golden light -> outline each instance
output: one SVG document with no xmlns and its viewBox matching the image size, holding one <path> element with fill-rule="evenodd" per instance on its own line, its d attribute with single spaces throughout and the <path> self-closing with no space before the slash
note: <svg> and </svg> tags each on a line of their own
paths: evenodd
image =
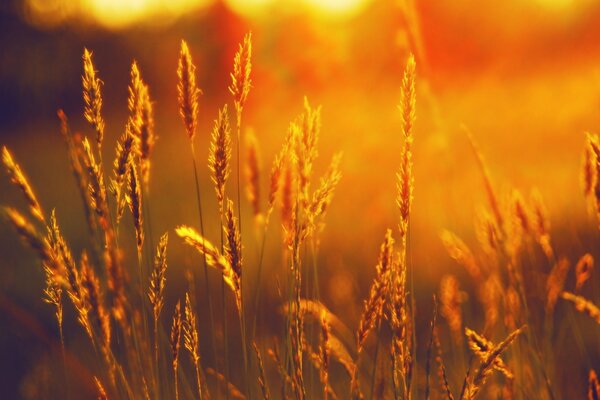
<svg viewBox="0 0 600 400">
<path fill-rule="evenodd" d="M 251 16 L 262 13 L 266 12 L 271 7 L 277 3 L 276 0 L 225 0 L 226 5 L 232 10 L 237 13 L 242 15 Z"/>
<path fill-rule="evenodd" d="M 28 22 L 36 26 L 44 28 L 51 28 L 62 24 L 68 21 L 92 21 L 108 28 L 117 29 L 126 27 L 136 23 L 142 23 L 154 25 L 164 25 L 168 24 L 178 17 L 213 4 L 216 0 L 53 0 L 25 0 L 23 9 L 23 13 Z M 347 17 L 355 15 L 362 10 L 372 0 L 288 0 L 284 1 L 270 0 L 224 0 L 225 4 L 235 13 L 251 17 L 260 16 L 267 16 L 271 11 L 288 12 L 306 11 L 317 16 L 334 17 Z"/>
<path fill-rule="evenodd" d="M 575 0 L 537 0 L 537 3 L 549 9 L 563 9 L 568 8 L 576 4 L 578 2 Z"/>
<path fill-rule="evenodd" d="M 327 14 L 349 16 L 354 15 L 361 11 L 371 0 L 304 0 L 306 4 L 313 8 L 315 10 Z"/>
<path fill-rule="evenodd" d="M 112 29 L 119 29 L 135 23 L 145 23 L 155 25 L 162 25 L 167 24 L 180 16 L 198 9 L 204 8 L 213 3 L 215 0 L 131 0 L 125 1 L 117 0 L 26 0 L 23 11 L 27 20 L 34 25 L 41 27 L 54 27 L 70 20 L 91 21 Z"/>
<path fill-rule="evenodd" d="M 125 26 L 135 22 L 142 21 L 160 25 L 168 23 L 174 18 L 196 9 L 204 7 L 211 3 L 211 0 L 171 0 L 167 1 L 145 0 L 131 0 L 127 1 L 117 0 L 87 0 L 83 3 L 88 3 L 88 7 L 83 6 L 90 11 L 98 22 L 108 27 L 117 28 Z"/>
</svg>

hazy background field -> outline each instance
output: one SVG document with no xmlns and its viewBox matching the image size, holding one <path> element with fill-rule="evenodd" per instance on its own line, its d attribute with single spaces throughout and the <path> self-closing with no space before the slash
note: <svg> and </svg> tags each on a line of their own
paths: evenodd
<svg viewBox="0 0 600 400">
<path fill-rule="evenodd" d="M 158 142 L 154 152 L 151 188 L 154 238 L 181 223 L 194 224 L 197 218 L 187 138 L 177 112 L 176 70 L 180 39 L 187 39 L 197 66 L 202 95 L 197 148 L 204 167 L 209 133 L 218 108 L 230 100 L 227 89 L 234 51 L 245 32 L 252 30 L 254 43 L 253 87 L 245 112 L 245 126 L 252 127 L 261 145 L 265 184 L 272 157 L 283 141 L 288 123 L 301 111 L 303 96 L 324 108 L 318 172 L 323 171 L 335 151 L 343 150 L 342 180 L 336 192 L 321 241 L 319 264 L 323 302 L 354 327 L 373 272 L 379 244 L 387 227 L 396 227 L 395 180 L 401 145 L 399 103 L 401 73 L 410 45 L 417 43 L 418 82 L 415 142 L 415 195 L 411 233 L 411 252 L 418 295 L 423 301 L 418 319 L 423 325 L 430 316 L 430 297 L 444 273 L 465 274 L 446 254 L 439 239 L 439 230 L 449 227 L 475 247 L 473 217 L 485 199 L 480 173 L 461 124 L 468 126 L 486 157 L 495 182 L 502 192 L 514 186 L 526 194 L 535 186 L 542 192 L 549 211 L 555 248 L 575 262 L 579 256 L 598 247 L 598 236 L 594 219 L 587 216 L 579 180 L 585 130 L 600 131 L 600 4 L 592 1 L 544 0 L 492 2 L 481 8 L 466 0 L 416 1 L 413 8 L 419 24 L 407 27 L 403 2 L 368 0 L 337 1 L 179 0 L 170 7 L 152 6 L 157 1 L 137 0 L 129 9 L 118 1 L 10 0 L 0 4 L 0 144 L 9 146 L 30 177 L 45 209 L 55 209 L 76 254 L 89 244 L 82 210 L 58 129 L 56 109 L 64 108 L 75 130 L 92 133 L 82 119 L 81 56 L 84 46 L 91 50 L 104 85 L 106 129 L 105 160 L 113 160 L 115 138 L 125 129 L 128 74 L 132 58 L 137 60 L 155 103 Z M 22 246 L 8 226 L 0 223 L 0 398 L 34 398 L 45 392 L 36 384 L 57 338 L 52 309 L 40 301 L 44 280 L 33 254 Z M 172 235 L 167 309 L 172 306 L 177 289 L 184 289 L 183 270 L 196 267 L 199 260 Z M 597 347 L 565 352 L 561 357 L 581 360 L 571 376 L 575 395 L 581 395 L 588 366 L 598 365 L 600 346 L 597 327 L 582 320 Z M 268 236 L 266 269 L 280 270 L 278 217 Z M 66 336 L 73 350 L 86 345 L 74 318 L 66 318 Z M 20 195 L 4 178 L 0 183 L 0 204 L 22 204 Z M 207 213 L 217 214 L 206 167 L 200 172 L 204 182 Z M 258 250 L 257 239 L 246 237 L 245 245 L 250 271 Z M 208 218 L 208 237 L 218 238 L 218 219 Z M 264 280 L 270 297 L 275 302 L 275 281 Z M 251 227 L 250 208 L 246 203 L 244 225 Z M 132 232 L 129 216 L 124 217 L 124 232 Z M 593 286 L 598 294 L 597 274 Z"/>
</svg>

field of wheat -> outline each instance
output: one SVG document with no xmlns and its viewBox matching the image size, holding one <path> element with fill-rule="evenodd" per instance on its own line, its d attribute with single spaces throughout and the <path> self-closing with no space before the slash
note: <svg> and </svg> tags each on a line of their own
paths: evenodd
<svg viewBox="0 0 600 400">
<path fill-rule="evenodd" d="M 600 400 L 600 274 L 595 268 L 600 236 L 600 123 L 599 112 L 600 33 L 586 13 L 600 17 L 600 7 L 578 10 L 568 1 L 544 2 L 509 17 L 523 32 L 500 32 L 495 44 L 459 39 L 468 29 L 446 21 L 450 39 L 436 41 L 435 19 L 454 10 L 444 0 L 436 14 L 427 2 L 400 1 L 395 5 L 349 0 L 347 14 L 337 14 L 342 6 L 304 5 L 310 12 L 282 10 L 256 5 L 245 15 L 243 2 L 218 2 L 202 11 L 202 29 L 174 15 L 169 28 L 134 27 L 141 16 L 108 18 L 99 11 L 91 34 L 80 20 L 86 3 L 61 14 L 32 0 L 12 2 L 1 14 L 1 42 L 7 43 L 1 65 L 19 76 L 16 80 L 2 72 L 2 176 L 0 202 L 0 398 L 15 399 L 574 399 Z M 38 57 L 52 64 L 23 66 L 44 53 L 43 47 L 76 49 Z M 545 3 L 552 22 L 535 32 L 536 16 Z M 484 15 L 474 11 L 463 18 L 483 17 L 478 33 L 490 40 Z M 440 47 L 457 41 L 458 54 Z M 561 62 L 548 62 L 553 51 L 564 56 Z M 535 38 L 511 42 L 522 33 Z"/>
</svg>

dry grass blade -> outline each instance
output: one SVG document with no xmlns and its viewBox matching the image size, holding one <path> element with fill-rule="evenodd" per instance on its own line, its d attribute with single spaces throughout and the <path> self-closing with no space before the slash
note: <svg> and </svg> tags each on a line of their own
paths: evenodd
<svg viewBox="0 0 600 400">
<path fill-rule="evenodd" d="M 595 304 L 583 297 L 574 294 L 569 292 L 561 292 L 560 297 L 574 304 L 577 311 L 587 314 L 599 324 L 600 324 L 600 310 Z"/>
<path fill-rule="evenodd" d="M 508 347 L 525 328 L 524 326 L 514 331 L 503 341 L 488 352 L 475 373 L 472 379 L 467 385 L 464 395 L 467 400 L 474 399 L 480 391 L 486 379 L 491 372 L 498 358 Z"/>
<path fill-rule="evenodd" d="M 488 355 L 495 347 L 494 344 L 483 336 L 468 328 L 465 328 L 465 334 L 467 338 L 470 349 L 483 361 Z M 515 377 L 508 368 L 500 356 L 498 356 L 493 362 L 493 368 L 505 375 L 507 379 L 512 379 Z"/>
<path fill-rule="evenodd" d="M 178 85 L 178 89 L 179 111 L 185 125 L 188 136 L 192 142 L 195 134 L 197 125 L 198 103 L 198 95 L 202 93 L 197 86 L 195 72 L 196 68 L 193 62 L 187 43 L 182 40 L 178 68 L 177 72 L 179 80 Z"/>
<path fill-rule="evenodd" d="M 590 139 L 591 141 L 591 134 L 587 133 L 587 138 L 582 159 L 581 182 L 585 198 L 590 198 L 593 194 L 592 192 L 594 188 L 596 176 L 596 155 L 591 146 Z"/>
<path fill-rule="evenodd" d="M 546 208 L 539 190 L 533 189 L 530 196 L 530 200 L 533 217 L 532 218 L 533 231 L 535 235 L 535 237 L 547 258 L 551 262 L 555 259 L 554 251 L 551 244 L 550 237 L 550 222 L 548 217 Z"/>
<path fill-rule="evenodd" d="M 576 265 L 575 269 L 576 277 L 576 291 L 579 291 L 591 276 L 594 268 L 594 259 L 592 255 L 587 253 L 581 257 Z"/>
<path fill-rule="evenodd" d="M 315 321 L 319 322 L 326 321 L 332 328 L 338 332 L 348 332 L 347 326 L 321 302 L 305 299 L 301 299 L 298 303 L 300 313 L 303 320 L 306 316 L 310 316 Z M 286 313 L 289 311 L 289 304 L 284 304 L 281 309 Z"/>
<path fill-rule="evenodd" d="M 138 121 L 139 126 L 138 130 L 139 134 L 139 148 L 140 164 L 142 179 L 147 188 L 149 184 L 150 178 L 150 157 L 156 141 L 157 139 L 154 129 L 154 117 L 153 104 L 150 97 L 148 85 L 143 85 L 142 88 L 140 102 L 140 115 Z"/>
<path fill-rule="evenodd" d="M 249 201 L 252 206 L 253 214 L 256 221 L 260 220 L 261 213 L 260 200 L 260 185 L 261 167 L 259 150 L 257 141 L 252 131 L 248 130 L 246 136 L 247 158 L 245 173 L 246 171 L 247 188 L 246 192 Z"/>
<path fill-rule="evenodd" d="M 491 175 L 487 167 L 484 156 L 475 141 L 471 133 L 466 126 L 462 125 L 462 129 L 465 131 L 483 177 L 485 189 L 488 200 L 494 219 L 496 228 L 502 240 L 504 237 L 504 218 L 500 203 L 491 179 Z"/>
<path fill-rule="evenodd" d="M 274 159 L 272 164 L 269 182 L 269 189 L 267 209 L 267 215 L 265 219 L 265 225 L 268 225 L 269 220 L 272 212 L 274 208 L 276 197 L 279 191 L 280 187 L 281 176 L 284 168 L 286 159 L 288 158 L 289 148 L 289 143 L 286 139 L 282 149 L 277 153 Z"/>
<path fill-rule="evenodd" d="M 158 320 L 160 314 L 164 303 L 164 291 L 166 278 L 165 276 L 167 268 L 167 255 L 168 233 L 165 233 L 160 239 L 156 252 L 153 270 L 151 274 L 148 296 L 151 304 L 152 303 L 155 320 Z"/>
<path fill-rule="evenodd" d="M 94 381 L 96 386 L 97 392 L 97 399 L 100 400 L 108 400 L 108 395 L 107 397 L 106 391 L 101 381 L 96 377 L 94 377 Z"/>
<path fill-rule="evenodd" d="M 232 81 L 229 90 L 233 96 L 236 108 L 239 113 L 244 106 L 250 89 L 252 84 L 250 77 L 252 65 L 251 63 L 252 51 L 252 40 L 251 33 L 246 34 L 235 55 L 233 73 L 231 73 L 231 77 Z"/>
<path fill-rule="evenodd" d="M 225 256 L 233 271 L 235 277 L 239 284 L 242 274 L 242 248 L 241 237 L 238 224 L 237 219 L 234 215 L 233 207 L 233 203 L 231 200 L 227 200 L 225 215 L 224 231 L 226 239 L 224 248 Z"/>
<path fill-rule="evenodd" d="M 130 78 L 130 83 L 128 87 L 128 103 L 129 115 L 127 125 L 133 130 L 135 137 L 140 137 L 139 132 L 138 132 L 141 104 L 142 91 L 143 91 L 145 85 L 143 81 L 136 61 L 134 60 L 131 65 Z"/>
<path fill-rule="evenodd" d="M 412 140 L 413 142 L 412 129 L 415 118 L 415 111 L 416 95 L 415 91 L 416 67 L 414 56 L 411 54 L 408 59 L 406 66 L 402 83 L 401 100 L 399 107 L 402 117 L 402 130 L 404 137 L 404 145 L 402 150 L 400 171 L 397 175 L 398 180 L 397 185 L 398 194 L 397 198 L 397 202 L 400 212 L 400 233 L 404 236 L 408 228 L 408 220 L 413 197 L 413 180 L 414 180 L 412 168 Z"/>
<path fill-rule="evenodd" d="M 426 377 L 425 400 L 429 400 L 431 391 L 430 377 L 431 367 L 431 356 L 433 349 L 435 337 L 435 333 L 437 318 L 437 309 L 438 307 L 436 298 L 434 294 L 433 299 L 433 313 L 431 323 L 430 338 L 427 349 L 425 371 Z"/>
<path fill-rule="evenodd" d="M 258 381 L 261 391 L 263 400 L 270 400 L 270 393 L 268 385 L 266 379 L 266 375 L 264 367 L 263 359 L 259 350 L 258 346 L 254 340 L 252 344 L 257 360 L 257 364 L 259 372 Z"/>
<path fill-rule="evenodd" d="M 237 280 L 236 274 L 226 257 L 221 254 L 214 245 L 200 235 L 192 228 L 185 226 L 179 226 L 176 230 L 177 234 L 184 239 L 187 244 L 193 247 L 201 254 L 205 255 L 208 266 L 215 268 L 221 272 L 225 282 L 235 294 L 237 303 L 241 305 L 241 299 L 239 291 L 239 283 Z"/>
<path fill-rule="evenodd" d="M 88 185 L 89 185 L 87 176 L 84 174 L 83 165 L 83 152 L 80 135 L 73 135 L 70 130 L 67 117 L 63 110 L 56 111 L 60 121 L 60 132 L 67 145 L 70 166 L 76 181 L 79 191 L 84 209 L 85 214 L 89 229 L 92 234 L 95 230 L 95 221 L 90 204 Z"/>
<path fill-rule="evenodd" d="M 30 211 L 39 221 L 43 222 L 45 221 L 44 214 L 31 186 L 22 171 L 20 167 L 14 160 L 13 156 L 6 147 L 2 147 L 2 160 L 6 170 L 13 184 L 21 190 L 29 206 Z"/>
<path fill-rule="evenodd" d="M 224 375 L 218 372 L 211 368 L 207 368 L 206 371 L 207 375 L 210 375 L 215 377 L 219 385 L 224 388 L 227 392 L 227 397 L 236 400 L 245 400 L 246 396 L 232 383 L 227 380 Z"/>
<path fill-rule="evenodd" d="M 374 328 L 376 321 L 383 316 L 383 309 L 385 300 L 388 295 L 387 291 L 387 287 L 389 280 L 389 271 L 391 266 L 394 242 L 392 232 L 389 228 L 386 232 L 385 239 L 380 248 L 379 260 L 376 269 L 377 274 L 371 287 L 368 299 L 364 303 L 364 310 L 361 316 L 357 333 L 357 353 L 360 354 L 363 348 L 364 343 L 367 338 L 370 331 Z"/>
<path fill-rule="evenodd" d="M 60 279 L 61 284 L 66 281 L 64 268 L 58 256 L 50 245 L 46 239 L 42 238 L 31 223 L 17 211 L 8 207 L 4 207 L 3 213 L 22 239 L 37 253 L 43 265 L 51 270 L 56 280 Z"/>
<path fill-rule="evenodd" d="M 98 334 L 102 350 L 106 356 L 110 352 L 111 334 L 110 316 L 104 305 L 103 295 L 100 286 L 100 282 L 95 273 L 88 260 L 87 254 L 83 253 L 81 260 L 81 267 L 80 271 L 82 292 L 85 294 L 83 302 L 88 310 L 96 329 L 95 330 Z M 82 310 L 78 310 L 82 319 L 86 311 Z"/>
<path fill-rule="evenodd" d="M 433 333 L 434 342 L 436 349 L 436 361 L 438 365 L 438 377 L 439 381 L 442 391 L 446 396 L 447 400 L 454 400 L 454 397 L 450 388 L 447 375 L 445 366 L 442 355 L 442 349 L 439 337 L 437 328 L 434 328 Z"/>
<path fill-rule="evenodd" d="M 459 282 L 457 278 L 452 275 L 445 275 L 442 279 L 440 285 L 440 312 L 446 321 L 457 342 L 462 330 L 462 314 L 461 305 L 464 301 L 465 293 L 460 290 Z"/>
<path fill-rule="evenodd" d="M 95 131 L 97 144 L 100 150 L 102 144 L 105 125 L 101 112 L 103 103 L 101 91 L 102 86 L 102 82 L 96 75 L 96 71 L 93 62 L 91 52 L 84 48 L 83 59 L 83 64 L 84 72 L 82 78 L 84 106 L 84 115 L 87 121 L 91 124 Z"/>
<path fill-rule="evenodd" d="M 142 193 L 139 179 L 137 169 L 134 164 L 130 160 L 129 167 L 128 203 L 132 214 L 135 229 L 138 254 L 139 257 L 141 257 L 142 248 L 144 240 L 143 215 L 142 206 Z"/>
<path fill-rule="evenodd" d="M 308 217 L 311 224 L 315 225 L 317 221 L 323 217 L 329 206 L 332 200 L 334 191 L 341 178 L 341 173 L 339 169 L 339 165 L 341 160 L 342 154 L 340 153 L 333 157 L 332 161 L 328 170 L 324 177 L 321 180 L 320 185 L 313 194 L 311 202 L 309 203 L 308 212 Z"/>
<path fill-rule="evenodd" d="M 329 378 L 329 366 L 330 348 L 329 339 L 331 335 L 330 327 L 326 320 L 322 320 L 321 323 L 321 338 L 319 355 L 320 357 L 320 379 L 323 386 L 323 395 L 324 400 L 327 400 L 328 396 Z"/>
<path fill-rule="evenodd" d="M 178 370 L 179 353 L 181 341 L 182 325 L 180 302 L 178 301 L 176 305 L 171 328 L 170 339 L 169 343 L 170 343 L 172 358 L 172 367 L 174 375 L 175 399 L 179 400 L 178 380 L 177 376 Z"/>
<path fill-rule="evenodd" d="M 518 190 L 514 189 L 513 188 L 511 201 L 513 218 L 513 223 L 515 227 L 515 231 L 519 232 L 519 237 L 524 234 L 531 234 L 532 230 L 528 207 L 526 205 L 522 195 Z"/>
<path fill-rule="evenodd" d="M 546 286 L 547 299 L 546 304 L 546 312 L 551 313 L 554 309 L 558 297 L 564 286 L 570 266 L 570 262 L 565 258 L 561 258 L 555 265 L 551 271 L 547 279 Z"/>
<path fill-rule="evenodd" d="M 217 120 L 215 120 L 214 127 L 212 132 L 208 164 L 210 170 L 212 174 L 211 178 L 214 184 L 218 203 L 221 214 L 223 211 L 223 205 L 225 194 L 225 187 L 230 171 L 231 149 L 231 137 L 227 104 L 219 112 Z"/>
<path fill-rule="evenodd" d="M 481 282 L 482 276 L 481 268 L 479 266 L 472 252 L 463 240 L 453 233 L 447 230 L 443 230 L 440 236 L 443 244 L 451 258 L 464 267 L 467 272 L 472 277 L 475 282 Z"/>
<path fill-rule="evenodd" d="M 88 171 L 89 181 L 89 191 L 92 209 L 94 209 L 100 220 L 100 224 L 104 230 L 109 229 L 109 213 L 104 182 L 104 178 L 100 164 L 96 162 L 95 158 L 92 152 L 91 147 L 87 138 L 84 138 L 82 142 L 83 152 L 83 160 Z"/>
<path fill-rule="evenodd" d="M 119 199 L 120 189 L 125 177 L 129 163 L 130 157 L 132 153 L 134 142 L 134 137 L 129 128 L 127 128 L 125 133 L 121 136 L 117 142 L 116 155 L 113 165 L 114 182 L 113 189 L 117 198 Z"/>
<path fill-rule="evenodd" d="M 313 168 L 313 164 L 318 154 L 317 145 L 320 134 L 321 126 L 321 107 L 312 108 L 307 98 L 304 98 L 304 111 L 297 121 L 290 124 L 290 129 L 288 134 L 291 148 L 294 154 L 294 162 L 297 172 L 299 184 L 298 190 L 300 202 L 304 208 L 308 209 L 309 203 L 309 190 L 311 182 L 311 177 Z"/>
<path fill-rule="evenodd" d="M 191 305 L 189 294 L 186 294 L 184 318 L 182 326 L 184 342 L 184 346 L 189 352 L 195 367 L 197 385 L 198 387 L 198 392 L 200 400 L 202 400 L 205 389 L 202 384 L 200 366 L 199 338 L 196 321 L 196 317 Z"/>
<path fill-rule="evenodd" d="M 600 400 L 600 382 L 596 373 L 594 369 L 590 369 L 589 374 L 588 400 Z"/>
<path fill-rule="evenodd" d="M 90 208 L 95 210 L 104 235 L 104 255 L 108 278 L 108 286 L 114 296 L 113 303 L 113 313 L 116 319 L 120 321 L 125 328 L 128 323 L 125 317 L 125 310 L 127 306 L 127 300 L 125 290 L 125 273 L 122 267 L 119 252 L 117 247 L 116 240 L 110 217 L 105 185 L 104 184 L 104 178 L 100 164 L 96 162 L 89 143 L 85 138 L 82 143 L 83 149 L 83 159 L 88 172 L 89 182 L 89 186 Z"/>
<path fill-rule="evenodd" d="M 77 312 L 79 321 L 86 331 L 90 339 L 94 340 L 95 336 L 90 318 L 90 312 L 92 312 L 97 326 L 103 338 L 110 338 L 110 325 L 109 316 L 104 313 L 104 309 L 95 306 L 99 303 L 94 300 L 100 298 L 99 290 L 91 292 L 89 274 L 83 277 L 83 273 L 87 273 L 86 268 L 88 265 L 87 253 L 84 252 L 81 257 L 81 269 L 78 270 L 70 251 L 60 231 L 54 210 L 53 210 L 50 221 L 50 225 L 47 230 L 47 240 L 57 257 L 60 264 L 64 266 L 66 275 L 66 282 L 67 292 Z M 110 341 L 101 339 L 101 345 Z M 94 288 L 98 288 L 98 284 L 95 284 Z"/>
<path fill-rule="evenodd" d="M 54 271 L 44 265 L 44 269 L 46 276 L 46 286 L 44 290 L 44 294 L 43 301 L 54 306 L 55 308 L 55 313 L 60 331 L 62 336 L 63 307 L 62 298 L 62 293 L 63 291 L 60 285 L 60 281 L 54 277 Z"/>
<path fill-rule="evenodd" d="M 593 183 L 593 198 L 595 205 L 597 217 L 600 219 L 600 155 L 600 141 L 597 135 L 592 135 L 588 133 L 587 136 L 589 145 L 595 157 L 595 163 L 594 168 L 595 170 Z"/>
<path fill-rule="evenodd" d="M 114 177 L 111 183 L 111 190 L 116 199 L 117 206 L 116 219 L 116 224 L 118 225 L 123 213 L 126 203 L 122 188 L 128 173 L 128 165 L 130 165 L 134 144 L 134 137 L 128 125 L 125 133 L 118 140 L 117 145 L 116 156 L 113 165 L 113 173 Z"/>
</svg>

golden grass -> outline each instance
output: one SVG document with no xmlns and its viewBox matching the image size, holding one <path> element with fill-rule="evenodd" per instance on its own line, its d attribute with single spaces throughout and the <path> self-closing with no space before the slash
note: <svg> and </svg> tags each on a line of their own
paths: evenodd
<svg viewBox="0 0 600 400">
<path fill-rule="evenodd" d="M 437 300 L 431 325 L 425 334 L 420 333 L 410 242 L 414 187 L 413 144 L 416 119 L 417 66 L 413 55 L 408 56 L 402 80 L 400 106 L 401 149 L 395 199 L 398 210 L 398 231 L 386 230 L 370 290 L 354 327 L 334 314 L 320 295 L 321 258 L 317 255 L 326 215 L 342 177 L 341 152 L 333 156 L 327 170 L 317 179 L 318 140 L 321 134 L 321 107 L 311 105 L 305 98 L 301 114 L 291 122 L 281 150 L 274 155 L 265 198 L 261 197 L 261 164 L 256 137 L 248 134 L 246 169 L 248 199 L 255 221 L 264 220 L 258 263 L 247 249 L 250 233 L 243 231 L 239 180 L 241 119 L 251 86 L 252 42 L 248 33 L 235 54 L 230 88 L 236 112 L 237 137 L 232 137 L 227 103 L 220 109 L 213 127 L 207 172 L 213 180 L 218 210 L 213 215 L 221 223 L 220 246 L 205 234 L 194 138 L 198 128 L 198 87 L 190 50 L 183 40 L 177 67 L 179 112 L 189 139 L 195 173 L 200 232 L 190 225 L 179 225 L 174 233 L 201 255 L 204 261 L 233 294 L 239 325 L 244 367 L 235 365 L 239 359 L 228 352 L 227 314 L 217 316 L 223 331 L 214 328 L 208 273 L 205 268 L 206 305 L 198 294 L 195 280 L 189 272 L 189 288 L 169 312 L 167 277 L 168 232 L 161 237 L 152 258 L 149 202 L 150 166 L 155 141 L 153 104 L 136 62 L 132 62 L 128 98 L 129 113 L 124 133 L 118 138 L 110 176 L 105 172 L 101 154 L 105 124 L 102 114 L 102 85 L 94 66 L 91 52 L 84 50 L 83 98 L 85 119 L 92 125 L 97 144 L 70 132 L 66 115 L 59 110 L 61 133 L 67 144 L 69 160 L 86 212 L 93 247 L 75 258 L 61 232 L 54 210 L 47 219 L 27 178 L 6 147 L 1 156 L 11 182 L 23 193 L 32 222 L 13 207 L 3 207 L 4 218 L 39 256 L 46 279 L 43 300 L 52 305 L 62 341 L 65 298 L 69 299 L 97 357 L 94 382 L 98 397 L 116 399 L 207 398 L 223 396 L 227 398 L 293 398 L 297 400 L 316 398 L 388 398 L 408 400 L 421 396 L 454 399 L 494 398 L 499 392 L 519 398 L 555 398 L 557 372 L 551 368 L 555 314 L 570 310 L 561 298 L 600 324 L 600 311 L 594 302 L 581 294 L 590 284 L 595 259 L 587 252 L 576 263 L 574 292 L 568 291 L 571 261 L 552 245 L 549 217 L 540 193 L 534 190 L 529 198 L 512 188 L 506 202 L 497 193 L 481 152 L 468 134 L 483 178 L 489 206 L 478 215 L 476 228 L 481 254 L 449 230 L 441 230 L 441 243 L 477 288 L 473 297 L 467 295 L 469 284 L 462 282 L 459 273 L 445 274 L 439 286 L 439 310 L 446 324 L 436 324 Z M 256 317 L 266 310 L 259 302 L 261 284 L 270 284 L 278 288 L 281 316 L 279 335 L 267 352 L 273 362 L 263 359 L 261 337 L 256 334 Z M 583 175 L 584 193 L 599 213 L 600 145 L 596 136 L 587 135 Z M 269 222 L 277 205 L 281 212 L 282 240 L 278 271 L 267 279 L 260 274 Z M 119 236 L 119 224 L 127 204 L 132 217 L 140 286 L 131 283 L 124 255 L 127 239 Z M 232 146 L 237 148 L 238 199 L 230 199 L 226 184 L 231 170 Z M 588 398 L 598 399 L 598 378 L 590 369 Z M 209 331 L 200 331 L 202 311 L 208 307 L 211 321 Z M 484 310 L 476 319 L 464 305 L 472 299 Z M 437 364 L 439 388 L 429 384 L 433 356 Z M 214 358 L 204 357 L 204 341 L 213 343 Z M 245 277 L 254 270 L 258 272 L 256 286 Z M 223 358 L 214 343 L 223 334 Z M 192 363 L 179 355 L 182 341 Z M 243 372 L 239 387 L 232 369 Z M 530 267 L 527 256 L 544 260 Z M 245 326 L 247 316 L 254 320 L 251 331 Z M 427 345 L 426 360 L 420 360 L 422 346 Z M 248 307 L 248 296 L 254 296 L 254 308 Z M 251 362 L 247 355 L 251 345 L 255 356 Z M 152 312 L 152 328 L 145 316 Z M 505 337 L 497 344 L 488 338 Z M 502 379 L 490 379 L 495 370 Z M 459 397 L 452 392 L 462 384 Z M 443 344 L 452 346 L 445 354 Z"/>
<path fill-rule="evenodd" d="M 219 112 L 217 120 L 215 122 L 211 138 L 210 149 L 208 163 L 209 169 L 212 173 L 212 178 L 215 188 L 217 200 L 222 214 L 224 210 L 223 206 L 225 195 L 225 185 L 230 173 L 231 147 L 231 137 L 227 104 Z"/>
<path fill-rule="evenodd" d="M 102 108 L 103 102 L 101 90 L 102 86 L 102 81 L 97 77 L 95 68 L 92 57 L 92 53 L 85 48 L 83 55 L 83 63 L 84 73 L 82 77 L 84 108 L 84 117 L 92 126 L 96 134 L 96 142 L 100 150 L 103 142 L 105 123 L 102 114 Z"/>
<path fill-rule="evenodd" d="M 183 120 L 190 141 L 192 141 L 196 132 L 198 108 L 198 95 L 202 93 L 197 86 L 195 72 L 196 68 L 194 64 L 186 42 L 182 40 L 181 45 L 181 49 L 177 73 L 179 78 L 178 90 L 179 98 L 179 107 L 180 115 Z"/>
</svg>

